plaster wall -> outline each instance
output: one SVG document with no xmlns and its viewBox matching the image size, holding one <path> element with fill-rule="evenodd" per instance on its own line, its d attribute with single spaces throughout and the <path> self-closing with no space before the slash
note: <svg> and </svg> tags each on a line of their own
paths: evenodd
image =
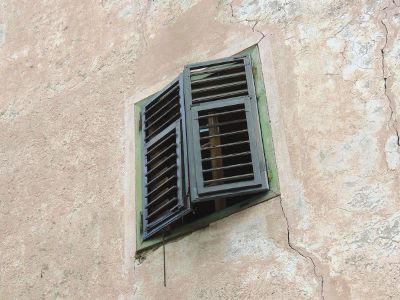
<svg viewBox="0 0 400 300">
<path fill-rule="evenodd" d="M 399 195 L 400 153 L 399 123 L 400 113 L 400 0 L 222 1 L 211 0 L 153 1 L 104 0 L 90 1 L 42 1 L 0 0 L 0 299 L 286 299 L 400 299 L 400 199 Z M 167 286 L 163 287 L 163 265 L 162 248 L 156 248 L 135 259 L 134 154 L 134 103 L 160 89 L 180 72 L 184 64 L 231 55 L 257 43 L 259 45 L 279 174 L 281 196 L 221 220 L 166 245 Z"/>
</svg>

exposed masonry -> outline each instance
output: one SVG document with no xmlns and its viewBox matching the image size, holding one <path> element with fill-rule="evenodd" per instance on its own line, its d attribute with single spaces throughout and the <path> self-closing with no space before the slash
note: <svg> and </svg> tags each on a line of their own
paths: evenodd
<svg viewBox="0 0 400 300">
<path fill-rule="evenodd" d="M 320 282 L 320 293 L 321 299 L 325 299 L 324 296 L 324 278 L 321 273 L 321 275 L 317 273 L 316 269 L 316 265 L 312 257 L 308 255 L 303 253 L 298 249 L 294 246 L 292 244 L 290 238 L 290 231 L 288 219 L 284 210 L 282 202 L 282 198 L 281 197 L 279 201 L 280 203 L 281 209 L 286 222 L 287 230 L 287 242 L 290 248 L 296 252 L 298 254 L 307 260 L 310 260 L 313 266 L 313 271 L 315 275 Z"/>
<path fill-rule="evenodd" d="M 397 137 L 397 146 L 400 147 L 400 138 L 399 131 L 397 128 L 397 122 L 396 118 L 394 114 L 393 102 L 388 93 L 387 80 L 390 76 L 387 76 L 386 72 L 385 57 L 385 52 L 388 41 L 388 34 L 389 34 L 387 26 L 384 21 L 385 18 L 386 20 L 388 6 L 387 6 L 381 10 L 384 11 L 385 15 L 383 19 L 381 20 L 381 24 L 383 25 L 385 36 L 385 42 L 382 48 L 381 49 L 381 58 L 382 74 L 384 82 L 384 94 L 388 101 L 388 104 L 390 111 L 389 125 L 392 127 Z M 397 6 L 395 2 L 393 1 L 393 5 Z"/>
</svg>

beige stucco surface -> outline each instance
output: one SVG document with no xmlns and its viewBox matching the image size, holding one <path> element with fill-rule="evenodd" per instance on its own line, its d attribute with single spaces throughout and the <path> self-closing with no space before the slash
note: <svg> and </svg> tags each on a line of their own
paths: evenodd
<svg viewBox="0 0 400 300">
<path fill-rule="evenodd" d="M 400 125 L 400 0 L 395 0 L 232 1 L 201 0 L 163 1 L 98 0 L 94 1 L 44 1 L 0 0 L 0 299 L 373 299 L 400 299 L 400 293 L 400 145 L 399 137 Z M 133 104 L 160 89 L 180 72 L 184 64 L 231 55 L 255 43 L 259 44 L 280 181 L 281 196 L 221 220 L 165 246 L 167 286 L 163 287 L 163 257 L 161 248 L 156 248 L 135 259 L 134 174 Z"/>
</svg>

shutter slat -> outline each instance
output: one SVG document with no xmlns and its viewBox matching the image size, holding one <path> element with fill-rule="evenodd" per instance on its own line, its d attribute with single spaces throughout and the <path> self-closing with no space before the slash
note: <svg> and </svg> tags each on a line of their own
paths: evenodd
<svg viewBox="0 0 400 300">
<path fill-rule="evenodd" d="M 244 64 L 238 64 L 230 65 L 226 66 L 225 64 L 221 64 L 221 65 L 214 67 L 209 67 L 204 70 L 200 69 L 198 72 L 198 70 L 194 70 L 192 71 L 192 75 L 201 75 L 226 71 L 234 70 L 244 68 Z"/>
<path fill-rule="evenodd" d="M 147 194 L 147 197 L 149 197 L 155 193 L 158 192 L 161 187 L 165 187 L 166 183 L 170 183 L 171 181 L 172 180 L 177 179 L 177 176 L 174 176 L 170 177 L 158 186 L 152 190 L 152 191 Z"/>
<path fill-rule="evenodd" d="M 155 113 L 151 111 L 160 103 L 164 102 L 165 98 L 171 94 L 171 93 L 175 92 L 179 89 L 179 85 L 176 84 L 166 93 L 162 95 L 160 96 L 162 97 L 157 98 L 157 100 L 154 105 L 149 106 L 146 110 L 146 113 Z M 177 95 L 179 95 L 178 92 Z M 175 94 L 174 98 L 176 96 Z"/>
<path fill-rule="evenodd" d="M 173 137 L 175 138 L 176 136 L 177 135 L 173 132 L 172 132 L 166 136 L 163 140 L 155 145 L 150 146 L 147 150 L 146 155 L 147 157 L 151 155 L 152 155 L 152 153 L 161 147 L 166 143 Z"/>
<path fill-rule="evenodd" d="M 177 103 L 166 111 L 155 120 L 153 121 L 149 124 L 147 126 L 145 129 L 145 130 L 149 130 L 148 129 L 156 124 L 163 118 L 175 109 L 179 108 L 179 103 Z"/>
<path fill-rule="evenodd" d="M 233 87 L 246 85 L 246 80 L 242 80 L 244 81 L 238 81 L 230 83 L 216 85 L 204 87 L 200 88 L 192 89 L 192 94 L 197 94 L 199 93 L 212 91 L 221 89 Z"/>
<path fill-rule="evenodd" d="M 146 119 L 146 122 L 148 122 L 155 118 L 155 117 L 167 107 L 171 105 L 174 101 L 178 99 L 179 95 L 175 95 L 175 97 L 171 99 L 171 100 L 167 102 L 162 106 L 155 112 L 151 114 L 151 116 Z M 174 105 L 174 106 L 178 105 L 179 107 L 179 102 Z"/>
<path fill-rule="evenodd" d="M 195 119 L 198 120 L 199 120 L 213 116 L 220 116 L 233 113 L 238 112 L 242 112 L 246 110 L 243 109 L 236 109 L 238 110 L 229 111 L 218 113 L 211 114 L 205 115 L 200 116 Z"/>
<path fill-rule="evenodd" d="M 146 188 L 147 187 L 151 185 L 155 183 L 153 182 L 155 182 L 164 176 L 169 172 L 172 170 L 177 168 L 177 166 L 176 165 L 172 165 L 166 169 L 151 180 L 151 181 L 146 184 Z"/>
<path fill-rule="evenodd" d="M 165 92 L 162 92 L 157 96 L 148 104 L 144 107 L 144 122 L 145 142 L 146 142 L 153 138 L 163 130 L 171 124 L 180 118 L 180 107 L 181 103 L 180 96 L 180 85 L 178 81 L 176 81 L 170 85 L 172 86 L 167 87 Z"/>
<path fill-rule="evenodd" d="M 178 204 L 170 209 L 168 208 L 164 208 L 164 209 L 166 213 L 161 215 L 160 216 L 156 218 L 151 218 L 154 220 L 148 220 L 148 226 L 151 228 L 166 227 L 162 225 L 167 222 L 168 222 L 171 216 L 171 215 L 175 215 L 177 214 L 173 214 L 175 206 L 177 208 L 181 207 Z M 180 214 L 179 212 L 178 216 Z"/>
<path fill-rule="evenodd" d="M 169 146 L 168 146 L 162 150 L 154 157 L 146 163 L 146 167 L 147 166 L 158 160 L 164 153 L 165 155 L 165 152 L 169 151 L 176 145 L 172 144 Z"/>
<path fill-rule="evenodd" d="M 166 157 L 155 166 L 150 169 L 152 170 L 148 172 L 147 175 L 147 176 L 151 176 L 149 175 L 152 174 L 157 171 L 158 171 L 158 169 L 173 158 L 175 158 L 177 154 L 176 153 L 172 153 L 174 154 L 171 154 L 167 157 Z"/>
<path fill-rule="evenodd" d="M 201 139 L 199 140 L 204 140 L 209 139 L 215 137 L 224 137 L 238 134 L 247 133 L 248 131 L 247 129 L 243 129 L 245 130 L 234 131 L 221 134 L 211 135 L 199 138 Z"/>
<path fill-rule="evenodd" d="M 228 98 L 233 97 L 238 95 L 242 95 L 246 94 L 247 90 L 248 89 L 241 89 L 241 90 L 229 92 L 221 93 L 209 96 L 199 97 L 193 97 L 193 102 L 197 102 L 206 101 L 217 98 Z"/>
<path fill-rule="evenodd" d="M 238 164 L 232 165 L 216 168 L 205 169 L 204 168 L 203 173 L 206 172 L 211 172 L 217 170 L 222 170 L 234 168 L 246 166 L 250 166 L 252 164 L 251 162 L 249 163 Z"/>
<path fill-rule="evenodd" d="M 166 121 L 165 124 L 169 124 L 171 122 L 175 120 L 180 116 L 180 112 L 177 112 L 177 113 Z M 151 139 L 152 138 L 160 132 L 164 128 L 159 128 L 149 135 L 148 134 L 147 140 Z"/>
<path fill-rule="evenodd" d="M 203 126 L 200 126 L 200 129 L 208 128 L 213 127 L 219 127 L 227 125 L 237 124 L 238 123 L 242 123 L 248 121 L 245 119 L 238 119 L 240 120 L 232 121 L 225 122 L 219 123 L 211 124 Z"/>
<path fill-rule="evenodd" d="M 228 147 L 240 145 L 245 144 L 249 144 L 249 141 L 242 141 L 238 142 L 230 143 L 226 144 L 222 144 L 214 146 L 206 147 L 201 148 L 202 152 L 204 150 L 214 149 L 212 148 Z"/>
<path fill-rule="evenodd" d="M 245 152 L 238 153 L 226 155 L 215 157 L 205 158 L 200 161 L 204 162 L 209 161 L 211 160 L 225 158 L 229 158 L 243 156 L 251 154 L 250 150 Z"/>
<path fill-rule="evenodd" d="M 192 80 L 192 86 L 206 83 L 211 82 L 227 80 L 238 77 L 243 77 L 247 73 L 243 72 L 239 72 L 237 73 L 236 73 L 225 75 L 218 76 L 208 77 L 204 79 Z"/>
<path fill-rule="evenodd" d="M 240 175 L 227 177 L 216 179 L 208 180 L 204 181 L 205 184 L 216 183 L 228 181 L 233 180 L 239 180 L 253 178 L 254 175 L 251 173 L 246 174 Z"/>
<path fill-rule="evenodd" d="M 148 202 L 147 206 L 145 207 L 147 208 L 155 204 L 161 199 L 166 196 L 169 192 L 176 190 L 178 188 L 175 186 L 172 187 L 164 191 L 159 195 L 155 198 L 150 201 L 152 202 Z"/>
<path fill-rule="evenodd" d="M 172 199 L 168 201 L 164 204 L 158 208 L 148 215 L 147 220 L 151 218 L 153 216 L 162 211 L 169 205 L 176 202 L 177 198 L 172 198 Z"/>
</svg>

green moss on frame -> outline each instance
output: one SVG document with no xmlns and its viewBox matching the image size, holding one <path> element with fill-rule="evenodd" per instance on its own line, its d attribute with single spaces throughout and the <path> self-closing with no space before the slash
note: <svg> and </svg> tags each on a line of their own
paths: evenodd
<svg viewBox="0 0 400 300">
<path fill-rule="evenodd" d="M 256 89 L 257 100 L 264 151 L 267 163 L 268 169 L 269 191 L 257 195 L 249 196 L 246 200 L 216 212 L 197 220 L 174 229 L 165 237 L 165 242 L 207 226 L 211 223 L 252 206 L 268 200 L 279 195 L 279 184 L 271 131 L 266 95 L 262 72 L 258 46 L 255 45 L 237 54 L 249 54 L 252 60 L 254 80 Z M 137 253 L 162 243 L 162 237 L 156 237 L 143 241 L 141 233 L 142 188 L 141 163 L 141 152 L 142 150 L 140 128 L 139 129 L 140 111 L 151 96 L 135 104 L 135 172 L 136 176 L 135 180 L 136 228 L 136 249 Z"/>
</svg>

